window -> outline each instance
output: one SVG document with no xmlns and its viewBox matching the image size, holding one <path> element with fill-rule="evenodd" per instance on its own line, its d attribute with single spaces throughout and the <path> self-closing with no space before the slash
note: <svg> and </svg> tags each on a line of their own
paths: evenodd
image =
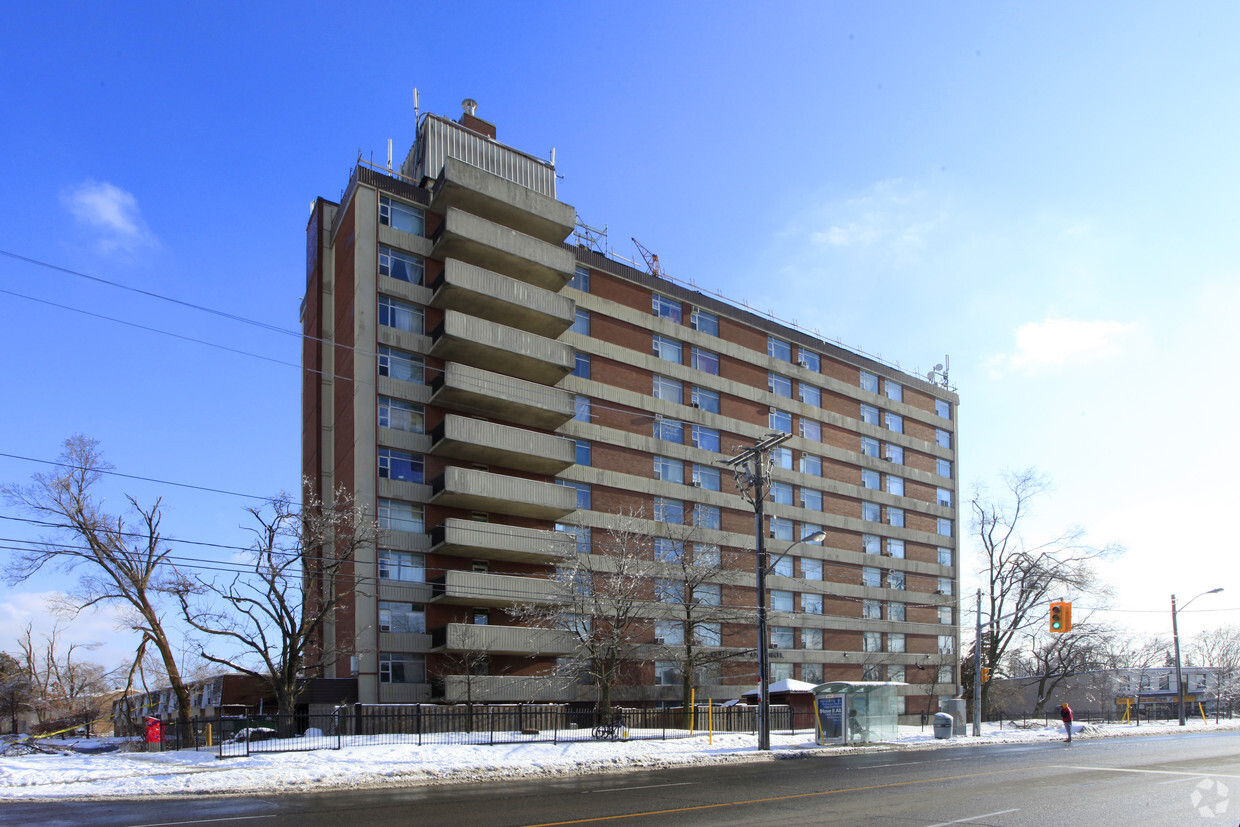
<svg viewBox="0 0 1240 827">
<path fill-rule="evenodd" d="M 423 532 L 424 528 L 423 506 L 403 501 L 380 498 L 377 501 L 378 523 L 380 529 L 386 531 Z"/>
<path fill-rule="evenodd" d="M 861 453 L 865 456 L 876 458 L 879 456 L 879 443 L 876 439 L 868 437 L 861 437 L 860 441 L 861 445 Z"/>
<path fill-rule="evenodd" d="M 940 547 L 937 550 L 938 561 L 939 565 L 948 566 L 952 565 L 953 554 L 951 549 Z"/>
<path fill-rule="evenodd" d="M 380 245 L 378 255 L 378 271 L 379 275 L 418 285 L 422 284 L 424 275 L 424 264 L 421 258 Z"/>
<path fill-rule="evenodd" d="M 566 487 L 574 489 L 576 493 L 575 500 L 577 509 L 591 509 L 591 489 L 590 484 L 565 480 L 555 480 L 556 484 Z"/>
<path fill-rule="evenodd" d="M 818 442 L 821 441 L 821 424 L 815 421 L 807 419 L 802 417 L 799 422 L 800 432 L 800 436 L 810 441 Z"/>
<path fill-rule="evenodd" d="M 684 484 L 684 467 L 682 461 L 662 456 L 654 456 L 654 479 L 663 481 Z"/>
<path fill-rule="evenodd" d="M 590 313 L 588 310 L 577 308 L 575 314 L 575 319 L 571 329 L 572 331 L 586 336 L 590 335 Z"/>
<path fill-rule="evenodd" d="M 902 622 L 906 621 L 906 605 L 901 602 L 892 602 L 887 604 L 887 618 L 891 621 Z"/>
<path fill-rule="evenodd" d="M 816 372 L 820 372 L 820 358 L 818 354 L 798 348 L 798 363 L 803 367 Z"/>
<path fill-rule="evenodd" d="M 817 407 L 821 407 L 821 392 L 818 387 L 802 382 L 798 383 L 799 398 L 803 403 Z"/>
<path fill-rule="evenodd" d="M 718 429 L 711 428 L 695 424 L 692 427 L 692 444 L 696 447 L 700 449 L 717 452 L 720 451 L 720 433 Z"/>
<path fill-rule="evenodd" d="M 823 599 L 821 594 L 801 593 L 802 612 L 809 614 L 822 614 L 823 610 Z"/>
<path fill-rule="evenodd" d="M 652 394 L 655 398 L 680 404 L 683 400 L 683 385 L 679 381 L 666 377 L 654 375 L 652 385 Z"/>
<path fill-rule="evenodd" d="M 424 433 L 424 414 L 422 406 L 401 400 L 380 396 L 377 404 L 378 426 L 388 428 L 415 433 Z"/>
<path fill-rule="evenodd" d="M 952 503 L 952 493 L 950 489 L 939 487 L 936 492 L 936 498 L 939 506 L 950 507 Z"/>
<path fill-rule="evenodd" d="M 684 599 L 685 588 L 683 582 L 669 579 L 659 578 L 655 580 L 655 600 L 665 603 L 684 604 Z"/>
<path fill-rule="evenodd" d="M 768 388 L 771 393 L 788 398 L 792 398 L 792 384 L 790 379 L 775 373 L 768 373 Z"/>
<path fill-rule="evenodd" d="M 424 367 L 422 358 L 411 353 L 380 345 L 377 349 L 377 365 L 378 375 L 404 381 L 420 384 L 424 384 Z"/>
<path fill-rule="evenodd" d="M 683 559 L 684 546 L 682 542 L 674 541 L 668 538 L 655 538 L 654 545 L 655 559 L 660 562 L 674 563 L 679 564 Z"/>
<path fill-rule="evenodd" d="M 378 324 L 396 329 L 419 334 L 424 333 L 424 318 L 422 308 L 410 303 L 380 295 L 378 299 Z"/>
<path fill-rule="evenodd" d="M 888 571 L 888 582 L 887 587 L 894 590 L 905 590 L 906 586 L 906 573 L 899 571 Z"/>
<path fill-rule="evenodd" d="M 573 540 L 577 553 L 582 554 L 587 554 L 591 553 L 591 533 L 589 527 L 558 523 L 554 526 L 556 531 L 569 535 Z"/>
<path fill-rule="evenodd" d="M 948 450 L 952 447 L 952 436 L 950 432 L 943 429 L 936 429 L 936 441 L 937 445 Z"/>
<path fill-rule="evenodd" d="M 575 354 L 575 363 L 571 375 L 585 379 L 590 379 L 590 354 L 578 351 Z"/>
<path fill-rule="evenodd" d="M 900 465 L 904 465 L 904 451 L 902 447 L 894 444 L 886 443 L 884 446 L 884 455 L 885 459 L 895 464 Z"/>
<path fill-rule="evenodd" d="M 937 619 L 940 624 L 949 625 L 952 623 L 952 609 L 948 606 L 941 606 L 937 608 Z"/>
<path fill-rule="evenodd" d="M 789 412 L 771 408 L 769 415 L 769 429 L 791 434 L 792 432 L 792 416 Z"/>
<path fill-rule="evenodd" d="M 905 491 L 903 478 L 888 475 L 886 478 L 886 487 L 887 493 L 897 496 L 904 496 Z"/>
<path fill-rule="evenodd" d="M 823 578 L 823 565 L 821 560 L 809 558 L 801 558 L 801 573 L 802 579 L 821 581 Z"/>
<path fill-rule="evenodd" d="M 868 521 L 879 522 L 881 518 L 880 506 L 876 503 L 862 501 L 862 519 Z"/>
<path fill-rule="evenodd" d="M 805 663 L 801 665 L 802 679 L 805 683 L 821 684 L 823 680 L 823 664 L 817 663 Z"/>
<path fill-rule="evenodd" d="M 860 406 L 860 418 L 863 423 L 874 425 L 878 425 L 880 421 L 880 413 L 878 408 L 874 406 L 863 403 Z"/>
<path fill-rule="evenodd" d="M 653 351 L 655 355 L 661 359 L 679 364 L 682 364 L 682 354 L 683 346 L 679 341 L 657 334 L 653 334 Z"/>
<path fill-rule="evenodd" d="M 860 371 L 860 377 L 859 384 L 862 389 L 874 393 L 878 393 L 879 389 L 878 376 L 865 371 Z"/>
<path fill-rule="evenodd" d="M 663 318 L 667 318 L 678 324 L 682 322 L 682 309 L 680 303 L 664 296 L 653 294 L 652 299 L 652 310 L 655 315 Z"/>
<path fill-rule="evenodd" d="M 863 632 L 863 652 L 881 652 L 881 633 L 877 632 Z"/>
<path fill-rule="evenodd" d="M 884 412 L 884 424 L 887 429 L 897 433 L 903 433 L 903 418 L 896 414 L 889 412 Z"/>
<path fill-rule="evenodd" d="M 391 580 L 401 582 L 425 582 L 425 568 L 424 555 L 407 552 L 379 549 L 377 561 L 378 567 L 378 579 L 383 580 Z"/>
<path fill-rule="evenodd" d="M 379 601 L 378 605 L 379 615 L 379 631 L 384 632 L 402 634 L 425 634 L 425 608 L 420 604 L 397 602 Z"/>
<path fill-rule="evenodd" d="M 863 586 L 872 587 L 881 587 L 881 571 L 876 567 L 864 566 L 862 569 L 861 577 Z"/>
<path fill-rule="evenodd" d="M 592 445 L 589 441 L 579 439 L 575 441 L 575 464 L 589 467 L 592 463 Z"/>
<path fill-rule="evenodd" d="M 717 506 L 711 506 L 699 503 L 694 505 L 693 513 L 694 525 L 698 527 L 717 530 L 721 529 L 721 509 Z"/>
<path fill-rule="evenodd" d="M 950 460 L 940 459 L 936 459 L 936 470 L 938 475 L 943 477 L 950 478 L 952 477 L 952 465 Z"/>
<path fill-rule="evenodd" d="M 902 386 L 889 380 L 884 380 L 884 391 L 887 398 L 897 402 L 902 402 Z"/>
<path fill-rule="evenodd" d="M 695 643 L 701 646 L 712 646 L 717 647 L 722 645 L 721 623 L 715 622 L 703 622 L 696 625 L 693 630 L 693 638 Z"/>
<path fill-rule="evenodd" d="M 906 682 L 906 667 L 902 665 L 887 665 L 887 680 L 891 682 L 902 683 Z"/>
<path fill-rule="evenodd" d="M 658 644 L 679 646 L 684 644 L 684 629 L 682 623 L 675 621 L 656 621 L 655 626 L 655 643 Z"/>
<path fill-rule="evenodd" d="M 691 392 L 691 406 L 713 413 L 720 413 L 720 396 L 718 392 L 694 386 Z"/>
<path fill-rule="evenodd" d="M 662 497 L 654 497 L 654 520 L 679 525 L 684 525 L 684 501 Z"/>
<path fill-rule="evenodd" d="M 862 619 L 873 619 L 878 620 L 882 618 L 880 601 L 874 600 L 862 600 Z"/>
<path fill-rule="evenodd" d="M 872 554 L 876 555 L 880 553 L 880 538 L 874 535 L 862 534 L 862 545 L 864 554 Z"/>
<path fill-rule="evenodd" d="M 771 573 L 779 576 L 790 577 L 794 577 L 794 558 L 784 555 L 773 557 L 773 562 L 771 565 Z"/>
<path fill-rule="evenodd" d="M 802 453 L 800 457 L 800 472 L 806 474 L 818 476 L 822 475 L 822 458 L 813 454 Z"/>
<path fill-rule="evenodd" d="M 905 653 L 905 635 L 902 633 L 888 633 L 887 638 L 887 651 L 890 653 Z"/>
<path fill-rule="evenodd" d="M 657 416 L 654 422 L 654 437 L 660 440 L 672 442 L 678 444 L 683 444 L 684 423 L 678 420 L 666 419 Z"/>
<path fill-rule="evenodd" d="M 699 566 L 710 568 L 721 568 L 721 555 L 719 545 L 698 543 L 694 545 L 693 556 L 694 563 Z"/>
<path fill-rule="evenodd" d="M 792 484 L 781 482 L 772 482 L 770 490 L 770 498 L 773 503 L 784 505 L 794 505 Z"/>
<path fill-rule="evenodd" d="M 771 456 L 775 467 L 788 470 L 792 470 L 794 466 L 793 463 L 793 453 L 791 448 L 783 447 L 778 447 L 771 451 Z"/>
<path fill-rule="evenodd" d="M 381 225 L 390 226 L 398 230 L 418 235 L 424 235 L 424 218 L 422 210 L 413 206 L 390 198 L 386 196 L 379 196 L 379 221 Z"/>
<path fill-rule="evenodd" d="M 897 527 L 903 527 L 905 517 L 903 509 L 888 506 L 887 509 L 887 523 L 892 526 Z"/>
<path fill-rule="evenodd" d="M 693 476 L 693 485 L 713 491 L 721 491 L 721 470 L 717 468 L 698 464 L 694 464 L 692 472 Z"/>
<path fill-rule="evenodd" d="M 878 664 L 864 664 L 862 668 L 862 679 L 866 681 L 876 681 L 881 680 L 882 666 Z"/>
<path fill-rule="evenodd" d="M 954 654 L 955 650 L 955 640 L 954 636 L 948 635 L 940 635 L 937 642 L 938 654 Z"/>
<path fill-rule="evenodd" d="M 423 458 L 406 451 L 384 448 L 379 448 L 377 454 L 378 474 L 379 478 L 406 482 L 423 483 Z"/>
<path fill-rule="evenodd" d="M 801 487 L 800 492 L 800 504 L 802 508 L 818 511 L 822 511 L 823 496 L 821 491 Z"/>
<path fill-rule="evenodd" d="M 678 664 L 673 661 L 655 661 L 655 684 L 665 686 L 676 686 L 681 684 L 681 673 Z"/>
<path fill-rule="evenodd" d="M 794 526 L 791 520 L 783 518 L 770 517 L 770 533 L 773 538 L 790 542 L 794 541 Z"/>
<path fill-rule="evenodd" d="M 942 685 L 954 684 L 955 680 L 955 677 L 952 666 L 941 666 L 938 670 L 937 682 Z"/>
<path fill-rule="evenodd" d="M 770 681 L 773 683 L 788 680 L 792 680 L 794 671 L 794 664 L 782 662 L 772 662 L 770 665 Z"/>
<path fill-rule="evenodd" d="M 586 293 L 590 292 L 590 272 L 588 268 L 577 264 L 573 277 L 568 281 L 568 286 Z"/>
<path fill-rule="evenodd" d="M 874 490 L 879 490 L 880 486 L 880 475 L 875 471 L 867 469 L 862 469 L 861 474 L 862 486 L 867 489 Z"/>
<path fill-rule="evenodd" d="M 768 337 L 768 355 L 774 358 L 787 362 L 792 362 L 792 351 L 790 343 L 774 337 Z"/>
<path fill-rule="evenodd" d="M 939 577 L 937 580 L 938 591 L 940 594 L 950 596 L 952 593 L 952 580 L 948 577 Z"/>
<path fill-rule="evenodd" d="M 937 533 L 942 536 L 952 536 L 952 520 L 945 518 L 937 518 Z"/>
<path fill-rule="evenodd" d="M 948 401 L 936 398 L 935 403 L 936 414 L 940 417 L 946 419 L 951 419 L 951 406 Z"/>
<path fill-rule="evenodd" d="M 781 626 L 772 626 L 770 629 L 770 647 L 776 649 L 791 649 L 795 648 L 795 631 L 793 627 Z"/>
<path fill-rule="evenodd" d="M 719 375 L 719 358 L 718 354 L 696 347 L 691 347 L 691 366 L 696 369 L 715 375 Z"/>
<path fill-rule="evenodd" d="M 809 650 L 821 650 L 823 643 L 823 633 L 821 629 L 802 628 L 801 632 L 802 640 L 802 648 Z"/>
<path fill-rule="evenodd" d="M 886 550 L 887 556 L 897 559 L 901 559 L 905 558 L 905 545 L 903 540 L 891 538 L 886 538 Z"/>
<path fill-rule="evenodd" d="M 690 325 L 694 330 L 714 336 L 718 336 L 718 318 L 714 315 L 695 307 L 691 312 L 690 321 Z"/>
<path fill-rule="evenodd" d="M 1207 688 L 1207 673 L 1194 673 L 1188 677 L 1190 686 L 1189 691 L 1200 693 L 1205 692 Z"/>
<path fill-rule="evenodd" d="M 379 652 L 379 680 L 381 684 L 421 684 L 426 682 L 425 655 L 406 653 L 397 653 Z"/>
<path fill-rule="evenodd" d="M 699 583 L 693 587 L 693 601 L 698 604 L 706 606 L 721 606 L 721 585 L 713 583 Z"/>
</svg>

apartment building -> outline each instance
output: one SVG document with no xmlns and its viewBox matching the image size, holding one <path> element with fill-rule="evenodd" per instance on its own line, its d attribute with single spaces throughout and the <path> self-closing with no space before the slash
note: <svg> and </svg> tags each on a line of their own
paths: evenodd
<svg viewBox="0 0 1240 827">
<path fill-rule="evenodd" d="M 755 514 L 720 461 L 776 432 L 792 435 L 774 450 L 763 535 L 773 555 L 822 530 L 821 543 L 799 543 L 773 565 L 768 584 L 771 679 L 906 681 L 906 714 L 916 714 L 956 688 L 957 588 L 956 395 L 939 376 L 921 378 L 578 244 L 575 209 L 556 198 L 554 165 L 498 142 L 497 129 L 468 106 L 457 121 L 428 113 L 419 120 L 416 141 L 399 171 L 357 163 L 338 203 L 318 198 L 309 220 L 304 326 L 303 470 L 314 494 L 346 490 L 378 516 L 380 542 L 357 556 L 340 587 L 357 586 L 324 632 L 325 678 L 356 678 L 359 701 L 389 703 L 436 700 L 592 702 L 595 688 L 562 674 L 576 647 L 571 632 L 522 624 L 514 607 L 556 601 L 555 571 L 572 555 L 603 553 L 600 540 L 619 514 L 636 515 L 659 563 L 671 565 L 685 553 L 715 564 L 719 574 L 695 589 L 695 600 L 736 609 L 724 622 L 694 632 L 697 644 L 731 653 L 693 678 L 698 698 L 734 699 L 757 683 Z M 676 625 L 668 620 L 658 578 L 652 578 L 646 634 L 613 698 L 626 705 L 680 704 Z"/>
</svg>

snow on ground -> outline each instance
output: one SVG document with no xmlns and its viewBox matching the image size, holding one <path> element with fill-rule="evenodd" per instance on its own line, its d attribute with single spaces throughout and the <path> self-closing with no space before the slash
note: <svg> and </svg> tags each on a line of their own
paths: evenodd
<svg viewBox="0 0 1240 827">
<path fill-rule="evenodd" d="M 325 789 L 412 785 L 568 775 L 745 760 L 770 760 L 862 750 L 890 750 L 1063 740 L 1063 727 L 1032 726 L 1027 729 L 985 724 L 981 736 L 935 740 L 932 727 L 901 727 L 898 741 L 864 747 L 818 747 L 811 731 L 793 735 L 771 733 L 772 753 L 757 752 L 755 735 L 729 733 L 661 741 L 530 743 L 503 745 L 368 745 L 298 753 L 261 753 L 220 761 L 217 750 L 195 752 L 71 754 L 0 757 L 0 800 L 87 799 L 119 797 L 275 793 Z M 1240 720 L 1212 724 L 1199 721 L 1182 729 L 1174 723 L 1084 726 L 1077 739 L 1223 729 L 1240 730 Z M 69 746 L 74 741 L 57 741 L 50 744 Z"/>
</svg>

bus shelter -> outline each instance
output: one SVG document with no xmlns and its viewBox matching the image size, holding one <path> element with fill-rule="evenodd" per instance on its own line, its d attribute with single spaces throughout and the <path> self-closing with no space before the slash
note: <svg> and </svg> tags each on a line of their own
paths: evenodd
<svg viewBox="0 0 1240 827">
<path fill-rule="evenodd" d="M 835 681 L 819 685 L 814 689 L 817 742 L 822 745 L 833 744 L 859 744 L 895 740 L 897 736 L 900 698 L 899 689 L 907 684 L 899 682 L 856 681 Z"/>
</svg>

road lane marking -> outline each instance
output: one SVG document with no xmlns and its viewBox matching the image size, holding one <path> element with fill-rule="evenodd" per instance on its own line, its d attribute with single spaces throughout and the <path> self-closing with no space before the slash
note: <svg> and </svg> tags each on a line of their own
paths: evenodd
<svg viewBox="0 0 1240 827">
<path fill-rule="evenodd" d="M 1004 814 L 1018 812 L 1019 808 L 1000 811 L 963 818 L 947 822 L 941 822 L 926 827 L 948 827 L 948 825 L 961 824 L 981 819 Z"/>
<path fill-rule="evenodd" d="M 131 827 L 175 827 L 178 825 L 187 825 L 249 820 L 273 818 L 277 817 L 276 813 L 268 815 L 260 815 L 203 819 L 187 821 L 152 823 L 137 825 L 131 825 Z"/>
<path fill-rule="evenodd" d="M 1240 775 L 1211 772 L 1191 772 L 1164 770 L 1137 769 L 1121 768 L 1086 766 L 1054 765 L 1059 768 L 1077 770 L 1124 773 L 1167 775 L 1186 776 L 1196 778 L 1216 777 L 1237 779 Z"/>
<path fill-rule="evenodd" d="M 636 786 L 619 788 L 608 788 L 596 790 L 585 790 L 582 794 L 617 791 L 626 791 L 681 786 L 692 785 L 701 782 L 678 782 L 655 785 Z"/>
<path fill-rule="evenodd" d="M 1006 770 L 1002 770 L 899 782 L 789 795 L 775 797 L 672 808 L 661 810 L 630 813 L 527 825 L 527 827 L 559 827 L 563 825 L 592 823 L 702 810 L 800 799 L 838 794 L 943 782 L 1023 772 L 1027 772 L 1028 768 L 1023 767 Z"/>
</svg>

